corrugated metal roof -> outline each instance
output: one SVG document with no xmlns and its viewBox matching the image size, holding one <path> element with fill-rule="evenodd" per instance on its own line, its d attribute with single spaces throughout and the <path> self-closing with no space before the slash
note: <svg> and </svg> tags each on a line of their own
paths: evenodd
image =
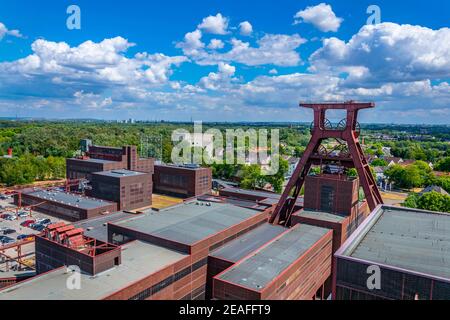
<svg viewBox="0 0 450 320">
<path fill-rule="evenodd" d="M 219 278 L 232 283 L 249 288 L 253 290 L 260 291 L 284 271 L 288 267 L 311 247 L 315 243 L 331 230 L 308 225 L 298 225 L 286 233 L 244 260 L 230 268 L 219 276 Z"/>
</svg>

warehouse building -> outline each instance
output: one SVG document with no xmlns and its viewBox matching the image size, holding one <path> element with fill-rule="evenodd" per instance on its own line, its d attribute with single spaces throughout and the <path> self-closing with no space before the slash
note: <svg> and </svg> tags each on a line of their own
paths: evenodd
<svg viewBox="0 0 450 320">
<path fill-rule="evenodd" d="M 74 272 L 64 266 L 7 288 L 0 292 L 0 300 L 86 300 L 139 299 L 139 296 L 130 296 L 135 292 L 139 292 L 144 284 L 149 290 L 149 297 L 156 299 L 172 298 L 177 299 L 192 299 L 190 292 L 184 295 L 183 290 L 191 291 L 189 284 L 187 289 L 183 287 L 181 281 L 186 281 L 186 279 L 175 280 L 169 285 L 159 282 L 168 275 L 173 275 L 179 273 L 188 259 L 188 255 L 140 241 L 133 241 L 121 247 L 122 251 L 120 264 L 112 268 L 93 276 L 86 272 L 81 273 L 82 290 L 70 290 L 67 285 L 67 280 Z M 189 274 L 185 270 L 183 274 Z"/>
<path fill-rule="evenodd" d="M 86 236 L 83 229 L 77 228 L 73 225 L 62 222 L 50 225 L 46 228 L 45 232 L 35 237 L 36 274 L 40 274 L 48 272 L 63 266 L 78 266 L 82 272 L 93 276 L 120 264 L 121 258 L 121 252 L 120 247 L 92 238 Z"/>
<path fill-rule="evenodd" d="M 331 274 L 332 250 L 332 230 L 306 225 L 296 225 L 294 228 L 288 229 L 269 243 L 251 254 L 230 268 L 213 278 L 213 297 L 221 300 L 286 300 L 295 299 L 310 300 L 315 298 L 318 293 L 323 287 L 325 282 Z"/>
<path fill-rule="evenodd" d="M 88 145 L 90 143 L 82 143 L 83 146 L 84 156 L 77 158 L 71 158 L 66 160 L 66 173 L 67 179 L 73 180 L 76 179 L 86 179 L 90 181 L 93 173 L 96 172 L 116 170 L 121 169 L 125 169 L 133 171 L 138 171 L 153 174 L 154 159 L 144 159 L 139 157 L 138 155 L 136 146 L 125 146 L 121 148 Z"/>
<path fill-rule="evenodd" d="M 206 294 L 207 300 L 212 298 L 213 277 L 214 277 L 232 266 L 236 263 L 286 231 L 287 229 L 283 227 L 265 223 L 258 227 L 217 249 L 211 252 L 208 257 L 207 287 Z"/>
<path fill-rule="evenodd" d="M 414 300 L 450 300 L 450 214 L 431 212 L 383 205 L 378 207 L 343 245 L 335 255 L 335 274 L 333 295 L 336 300 L 373 300 L 377 299 Z M 379 267 L 379 284 L 374 272 Z M 374 275 L 373 279 L 369 281 L 371 289 L 367 286 L 370 275 Z"/>
<path fill-rule="evenodd" d="M 91 195 L 96 198 L 117 202 L 119 210 L 132 210 L 150 206 L 152 202 L 152 175 L 148 173 L 139 172 L 121 169 L 121 170 L 106 171 L 93 173 L 91 181 L 92 188 Z"/>
<path fill-rule="evenodd" d="M 113 161 L 98 159 L 93 159 L 85 157 L 86 158 L 76 158 L 66 159 L 66 175 L 67 179 L 72 180 L 85 179 L 90 181 L 93 173 L 96 172 L 107 171 L 119 169 L 123 168 L 122 162 Z"/>
<path fill-rule="evenodd" d="M 187 198 L 199 196 L 211 192 L 212 184 L 212 173 L 211 168 L 205 168 L 193 165 L 176 166 L 174 165 L 155 165 L 154 168 L 153 180 L 154 184 L 154 192 L 157 193 L 172 195 Z"/>
<path fill-rule="evenodd" d="M 22 191 L 21 200 L 23 206 L 34 206 L 34 210 L 54 216 L 69 221 L 77 221 L 86 219 L 117 211 L 117 204 L 113 202 L 93 198 L 71 193 L 64 192 L 57 190 L 30 189 Z M 14 198 L 15 204 L 18 204 L 18 196 Z"/>
<path fill-rule="evenodd" d="M 247 201 L 247 207 L 237 206 L 217 198 L 209 197 L 207 201 L 196 200 L 177 206 L 157 211 L 150 210 L 141 215 L 132 217 L 116 214 L 107 225 L 110 241 L 105 242 L 90 238 L 76 226 L 58 225 L 50 226 L 38 240 L 37 253 L 40 275 L 8 288 L 0 292 L 0 299 L 116 299 L 127 300 L 162 299 L 205 299 L 207 260 L 209 252 L 266 222 L 271 206 L 259 206 Z M 73 272 L 60 265 L 82 264 L 82 276 L 83 290 L 68 290 L 66 286 L 67 277 Z M 94 255 L 84 252 L 84 246 L 91 243 L 91 249 L 101 247 L 108 251 Z M 73 237 L 78 237 L 78 241 L 67 241 Z M 119 256 L 115 248 L 122 248 Z M 97 217 L 99 223 L 106 221 Z M 79 240 L 82 234 L 84 241 Z"/>
</svg>

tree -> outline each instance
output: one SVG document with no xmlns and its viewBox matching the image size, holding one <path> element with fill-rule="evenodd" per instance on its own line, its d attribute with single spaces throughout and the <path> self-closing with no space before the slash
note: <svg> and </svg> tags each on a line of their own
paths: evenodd
<svg viewBox="0 0 450 320">
<path fill-rule="evenodd" d="M 422 187 L 429 178 L 431 174 L 431 171 L 429 167 L 426 163 L 419 161 L 415 163 L 406 167 L 403 167 L 399 165 L 395 165 L 389 168 L 385 171 L 385 175 L 393 182 L 399 187 L 408 189 L 416 187 Z"/>
<path fill-rule="evenodd" d="M 296 146 L 294 150 L 294 157 L 301 158 L 303 156 L 305 149 L 305 147 Z"/>
<path fill-rule="evenodd" d="M 271 184 L 275 192 L 280 193 L 282 192 L 283 185 L 285 180 L 285 177 L 289 169 L 289 165 L 287 160 L 285 160 L 279 156 L 277 157 L 274 156 L 272 160 L 273 161 L 277 161 L 279 162 L 279 166 L 278 170 L 274 175 L 266 176 L 266 181 Z"/>
<path fill-rule="evenodd" d="M 420 209 L 442 212 L 450 212 L 450 196 L 448 195 L 444 195 L 433 191 L 431 192 L 426 193 L 419 198 L 417 202 L 417 207 Z"/>
<path fill-rule="evenodd" d="M 450 193 L 450 176 L 443 176 L 439 177 L 434 175 L 430 175 L 427 179 L 426 181 L 426 185 L 429 186 L 437 186 L 441 187 L 446 191 Z"/>
<path fill-rule="evenodd" d="M 354 168 L 348 168 L 346 172 L 349 177 L 357 177 L 358 175 L 358 173 L 356 169 Z"/>
<path fill-rule="evenodd" d="M 232 178 L 235 173 L 239 167 L 239 166 L 232 165 L 226 164 L 213 164 L 211 165 L 213 176 L 213 177 L 223 179 L 228 179 Z"/>
<path fill-rule="evenodd" d="M 438 161 L 435 167 L 435 169 L 439 171 L 450 172 L 450 157 L 446 157 Z"/>
<path fill-rule="evenodd" d="M 371 163 L 372 166 L 377 167 L 385 167 L 389 164 L 383 159 L 378 158 L 374 159 Z"/>
<path fill-rule="evenodd" d="M 415 193 L 411 193 L 406 199 L 403 204 L 404 207 L 413 208 L 417 208 L 417 202 L 419 198 L 419 196 Z"/>
<path fill-rule="evenodd" d="M 260 188 L 264 186 L 264 181 L 265 181 L 264 177 L 261 173 L 261 168 L 260 166 L 255 164 L 255 165 L 244 166 L 242 170 L 243 170 L 242 179 L 241 178 L 240 186 L 245 189 L 253 189 Z"/>
</svg>

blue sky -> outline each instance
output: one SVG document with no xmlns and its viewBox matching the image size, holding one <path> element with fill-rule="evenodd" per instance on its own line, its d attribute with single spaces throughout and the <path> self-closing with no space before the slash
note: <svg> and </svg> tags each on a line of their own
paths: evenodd
<svg viewBox="0 0 450 320">
<path fill-rule="evenodd" d="M 68 118 L 90 117 L 104 119 L 182 120 L 227 121 L 309 121 L 312 115 L 297 107 L 299 101 L 346 100 L 350 99 L 376 101 L 379 108 L 361 115 L 364 122 L 450 124 L 450 32 L 448 28 L 450 4 L 447 0 L 413 1 L 268 1 L 201 0 L 191 1 L 49 1 L 0 1 L 0 116 Z M 81 8 L 81 30 L 68 30 L 66 8 L 73 3 Z M 380 24 L 366 25 L 368 5 L 377 4 L 381 11 Z"/>
</svg>

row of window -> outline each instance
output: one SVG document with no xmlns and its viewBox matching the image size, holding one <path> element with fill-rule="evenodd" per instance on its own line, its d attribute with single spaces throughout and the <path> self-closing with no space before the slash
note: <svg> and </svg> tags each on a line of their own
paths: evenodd
<svg viewBox="0 0 450 320">
<path fill-rule="evenodd" d="M 191 266 L 186 268 L 156 284 L 151 287 L 146 289 L 134 296 L 128 300 L 144 300 L 157 293 L 169 286 L 175 282 L 187 276 L 207 264 L 207 258 L 205 258 L 195 263 Z"/>
<path fill-rule="evenodd" d="M 169 185 L 173 186 L 182 187 L 186 187 L 187 185 L 188 180 L 186 176 L 181 175 L 163 174 L 164 173 L 160 174 L 160 180 L 161 184 Z"/>
</svg>

